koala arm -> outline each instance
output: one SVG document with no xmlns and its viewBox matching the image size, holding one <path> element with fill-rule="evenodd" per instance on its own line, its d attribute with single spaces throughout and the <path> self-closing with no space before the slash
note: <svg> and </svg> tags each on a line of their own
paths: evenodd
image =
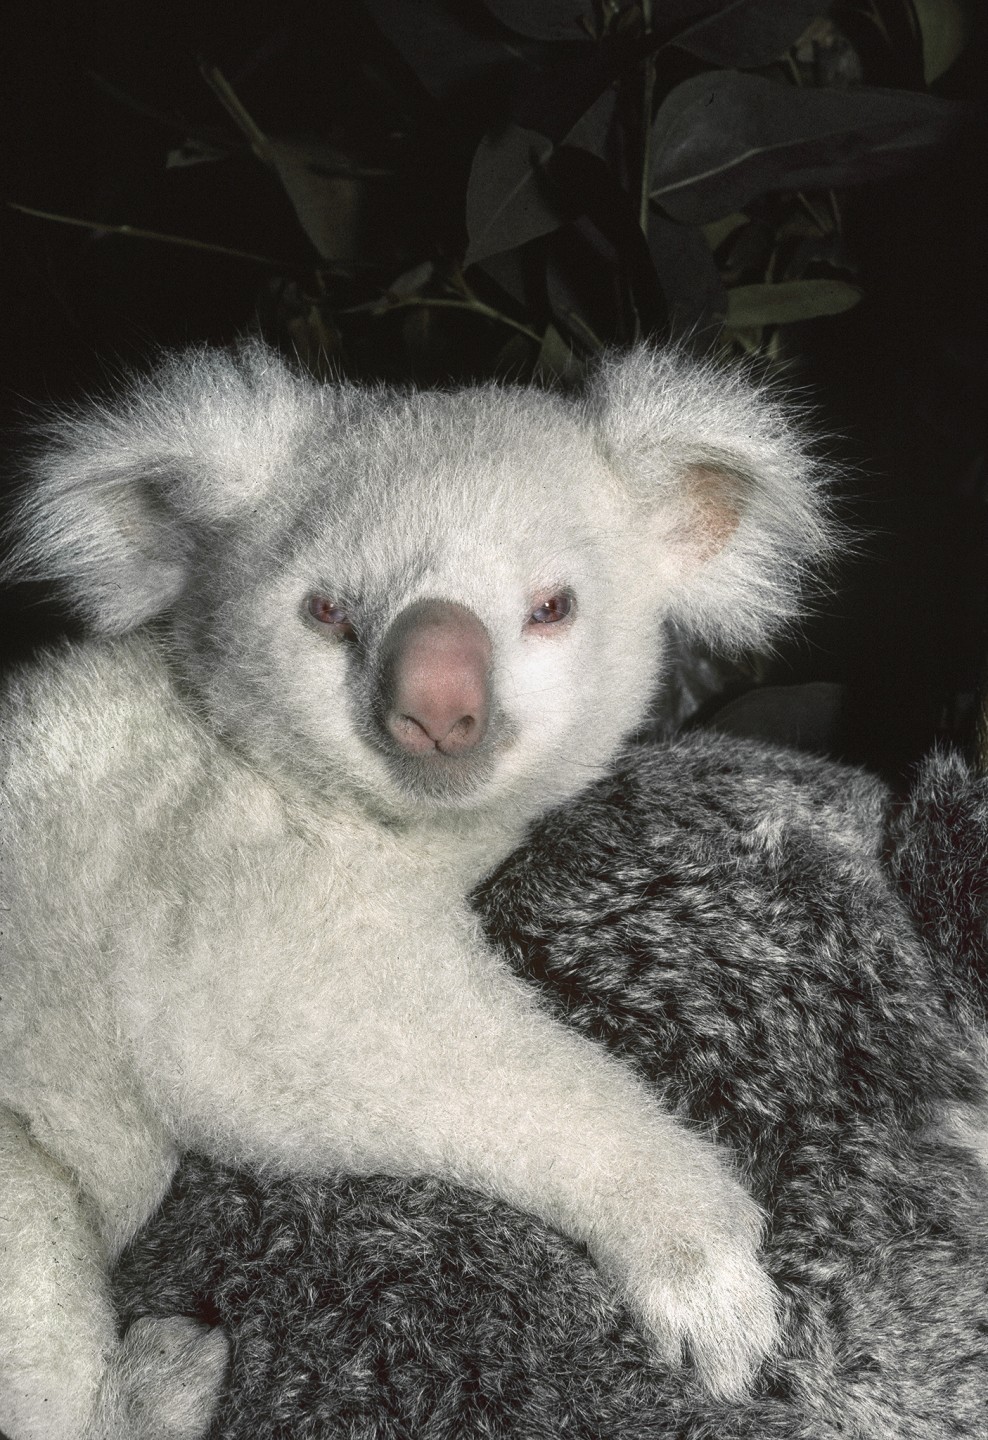
<svg viewBox="0 0 988 1440">
<path fill-rule="evenodd" d="M 207 954 L 217 975 L 237 963 L 239 1004 L 220 1009 L 208 983 L 146 1002 L 134 1050 L 144 1086 L 176 1121 L 180 1142 L 212 1154 L 293 1172 L 343 1168 L 355 1173 L 437 1174 L 541 1216 L 587 1246 L 635 1306 L 668 1362 L 678 1361 L 685 1341 L 711 1391 L 740 1394 L 776 1337 L 773 1291 L 756 1261 L 763 1217 L 714 1145 L 667 1114 L 630 1070 L 551 1018 L 479 937 L 476 920 L 448 901 L 443 908 L 404 892 L 400 911 L 378 912 L 365 936 L 350 907 L 336 954 L 324 949 L 326 886 L 298 886 L 296 877 L 328 874 L 317 856 L 300 857 L 288 872 L 248 877 L 246 887 L 260 902 L 251 910 L 245 893 L 214 891 L 206 910 L 226 923 L 239 914 L 235 954 L 222 952 L 218 928 L 184 935 L 189 977 L 201 976 Z M 290 992 L 272 980 L 270 956 L 293 951 Z M 321 914 L 319 937 L 307 928 Z"/>
<path fill-rule="evenodd" d="M 0 708 L 0 864 L 4 917 L 0 961 L 0 1432 L 14 1440 L 135 1440 L 153 1434 L 164 1440 L 188 1440 L 206 1428 L 227 1358 L 224 1336 L 182 1319 L 138 1322 L 121 1345 L 104 1274 L 108 1263 L 159 1202 L 175 1169 L 175 1150 L 158 1117 L 150 1114 L 117 1050 L 118 1034 L 105 980 L 109 940 L 99 897 L 114 893 L 134 824 L 152 802 L 165 756 L 154 751 L 169 734 L 162 722 L 164 696 L 145 686 L 143 706 L 126 703 L 128 659 L 97 646 L 55 653 L 9 683 Z M 119 762 L 125 758 L 143 762 L 141 783 L 120 796 Z"/>
<path fill-rule="evenodd" d="M 227 1363 L 227 1343 L 221 1332 L 180 1317 L 132 1323 L 122 1344 L 117 1340 L 117 1322 L 105 1277 L 106 1250 L 90 1207 L 74 1176 L 35 1143 L 17 1117 L 0 1106 L 0 1427 L 9 1440 L 149 1440 L 190 1440 L 205 1432 Z"/>
</svg>

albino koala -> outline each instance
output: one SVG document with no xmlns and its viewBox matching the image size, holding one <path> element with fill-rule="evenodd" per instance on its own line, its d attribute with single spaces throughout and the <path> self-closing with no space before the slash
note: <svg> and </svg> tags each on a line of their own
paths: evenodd
<svg viewBox="0 0 988 1440">
<path fill-rule="evenodd" d="M 201 1435 L 225 1366 L 225 1339 L 186 1320 L 138 1322 L 118 1341 L 105 1268 L 159 1203 L 184 1148 L 274 1171 L 436 1174 L 531 1211 L 582 1242 L 624 1293 L 668 1363 L 687 1349 L 710 1392 L 740 1394 L 776 1339 L 775 1295 L 757 1260 L 762 1218 L 722 1150 L 662 1109 L 631 1070 L 552 1018 L 485 944 L 466 895 L 521 840 L 528 822 L 596 779 L 646 713 L 660 670 L 665 618 L 731 644 L 757 641 L 792 610 L 806 560 L 828 547 L 820 465 L 808 456 L 783 407 L 739 376 L 647 350 L 605 360 L 581 397 L 493 386 L 420 394 L 314 383 L 256 344 L 233 355 L 203 352 L 170 360 L 111 406 L 88 409 L 52 425 L 22 511 L 16 568 L 62 578 L 95 637 L 54 651 L 14 677 L 3 700 L 3 937 L 0 1012 L 0 1428 L 13 1440 Z"/>
</svg>

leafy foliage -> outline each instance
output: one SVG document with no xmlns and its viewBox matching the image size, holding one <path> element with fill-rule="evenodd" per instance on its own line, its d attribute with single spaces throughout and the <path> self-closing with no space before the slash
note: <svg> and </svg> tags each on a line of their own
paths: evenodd
<svg viewBox="0 0 988 1440">
<path fill-rule="evenodd" d="M 324 132 L 304 138 L 266 131 L 262 96 L 252 111 L 219 69 L 203 65 L 204 98 L 223 106 L 227 130 L 206 123 L 170 148 L 168 166 L 190 170 L 252 155 L 281 188 L 285 205 L 284 258 L 272 255 L 261 307 L 269 334 L 295 347 L 311 366 L 427 380 L 453 374 L 568 375 L 600 348 L 646 336 L 779 356 L 785 325 L 847 310 L 862 294 L 841 230 L 841 191 L 916 165 L 952 139 L 960 108 L 928 90 L 965 49 L 969 0 L 715 0 L 348 0 L 333 11 L 350 58 L 348 86 Z M 60 216 L 94 230 L 190 243 L 190 238 Z M 257 250 L 247 234 L 227 251 L 243 261 Z"/>
</svg>

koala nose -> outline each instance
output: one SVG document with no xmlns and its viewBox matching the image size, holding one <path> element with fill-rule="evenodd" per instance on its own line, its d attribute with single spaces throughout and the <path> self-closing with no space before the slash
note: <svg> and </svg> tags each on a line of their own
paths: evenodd
<svg viewBox="0 0 988 1440">
<path fill-rule="evenodd" d="M 481 741 L 486 730 L 489 703 L 488 686 L 491 646 L 488 633 L 478 617 L 463 606 L 440 600 L 424 600 L 409 607 L 393 622 L 382 645 L 380 668 L 386 729 L 399 747 L 411 755 L 438 753 L 454 755 L 470 751 Z"/>
</svg>

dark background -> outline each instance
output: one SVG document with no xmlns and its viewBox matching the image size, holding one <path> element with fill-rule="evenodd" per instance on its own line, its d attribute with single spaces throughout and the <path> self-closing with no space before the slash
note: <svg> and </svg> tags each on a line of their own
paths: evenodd
<svg viewBox="0 0 988 1440">
<path fill-rule="evenodd" d="M 259 322 L 276 332 L 307 281 L 314 255 L 280 183 L 241 146 L 216 163 L 166 169 L 165 158 L 193 132 L 229 143 L 237 136 L 200 73 L 200 60 L 217 64 L 270 133 L 344 138 L 370 175 L 355 235 L 357 270 L 338 282 L 341 296 L 360 299 L 419 253 L 463 254 L 463 184 L 470 148 L 445 145 L 442 114 L 423 107 L 410 71 L 357 3 L 163 4 L 152 14 L 133 4 L 31 0 L 3 11 L 4 190 L 7 200 L 65 215 L 186 235 L 273 259 L 273 265 L 55 224 L 5 207 L 0 213 L 4 332 L 3 444 L 6 476 L 13 484 L 23 435 L 37 411 L 103 385 L 118 367 L 141 362 L 155 346 L 228 340 Z M 796 326 L 787 340 L 794 378 L 811 391 L 820 422 L 848 467 L 842 508 L 861 538 L 817 615 L 764 672 L 775 684 L 826 681 L 841 685 L 841 715 L 825 740 L 832 752 L 897 774 L 939 737 L 970 744 L 988 647 L 988 485 L 984 468 L 986 231 L 984 119 L 985 27 L 983 19 L 961 57 L 939 84 L 938 93 L 974 103 L 948 145 L 902 175 L 862 185 L 842 199 L 845 233 L 866 297 L 854 310 Z M 21 585 L 0 594 L 3 654 L 19 658 L 67 626 L 55 596 Z M 455 332 L 425 378 L 469 374 L 473 362 L 467 340 L 458 353 Z M 385 371 L 393 337 L 384 324 L 362 352 L 361 365 Z M 394 123 L 396 92 L 420 118 L 410 134 Z M 382 99 L 375 75 L 387 74 L 390 98 Z M 469 104 L 456 122 L 470 130 Z"/>
</svg>

